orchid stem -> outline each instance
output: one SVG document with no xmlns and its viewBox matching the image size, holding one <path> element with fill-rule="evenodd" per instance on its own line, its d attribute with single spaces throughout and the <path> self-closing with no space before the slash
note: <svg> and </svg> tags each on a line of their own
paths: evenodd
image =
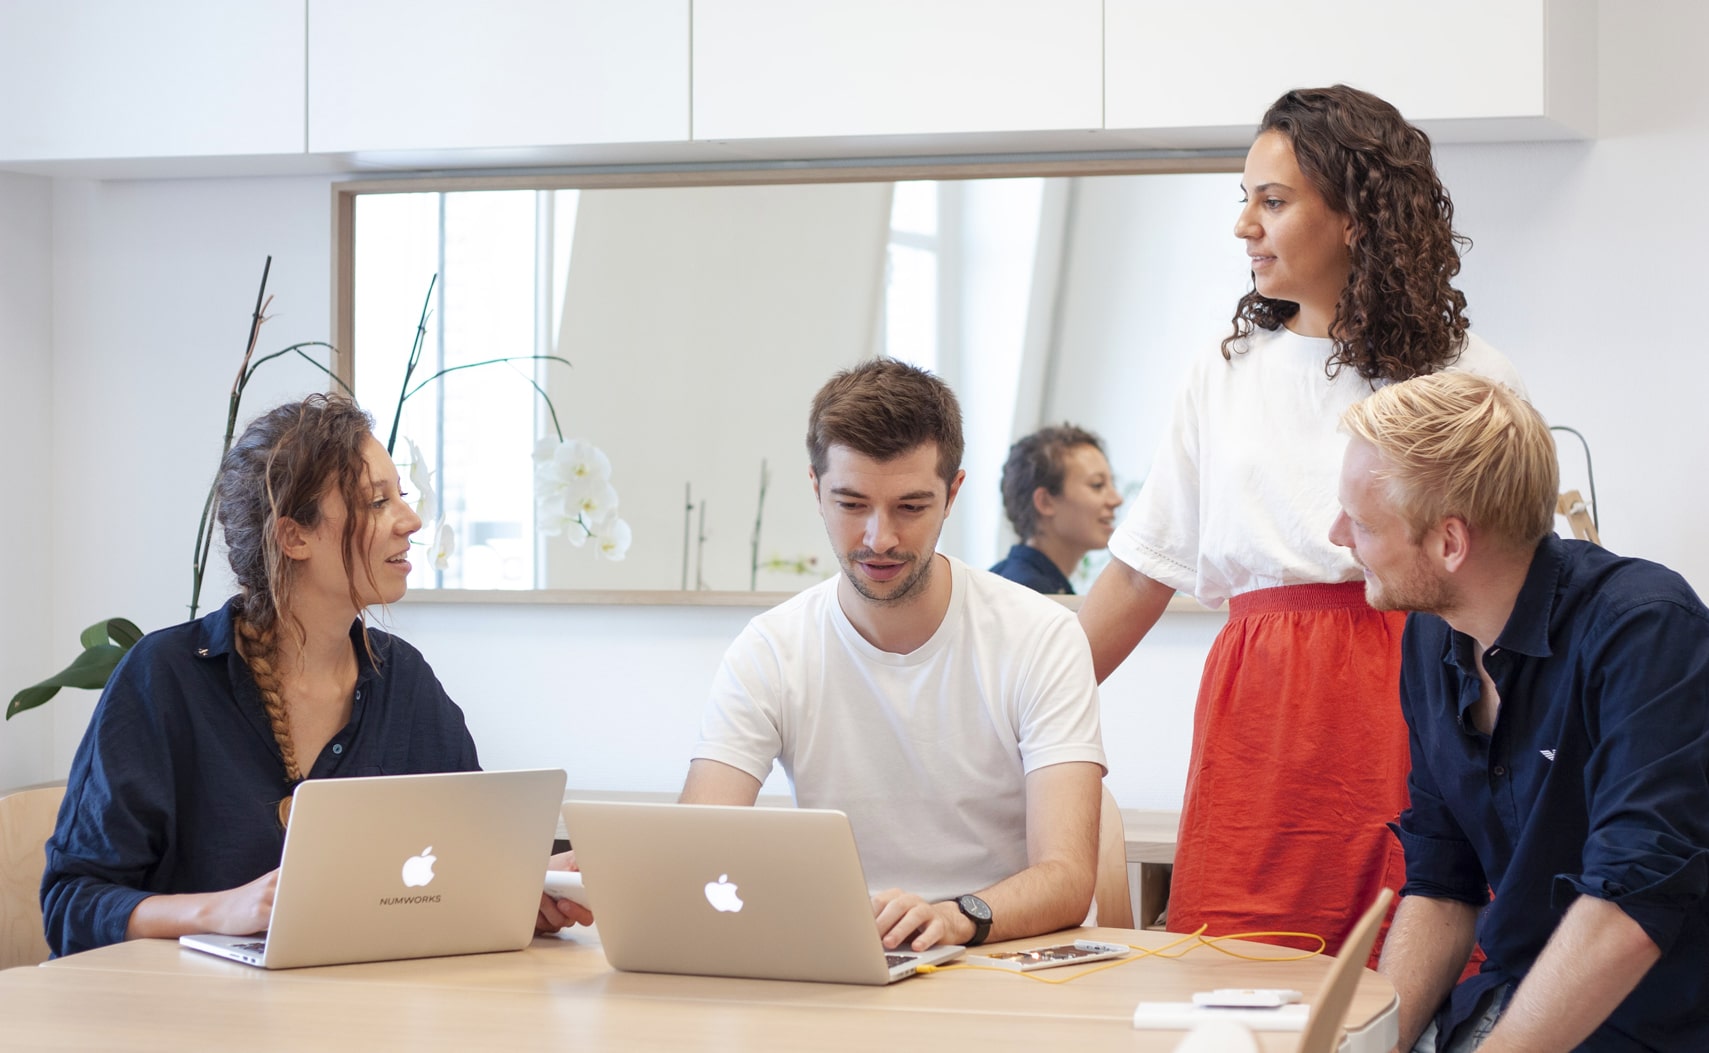
<svg viewBox="0 0 1709 1053">
<path fill-rule="evenodd" d="M 269 301 L 265 293 L 271 265 L 270 254 L 265 260 L 245 352 L 228 400 L 228 413 L 220 460 L 229 452 L 235 430 L 243 390 L 246 385 L 261 326 L 265 319 L 265 309 Z M 199 524 L 192 566 L 193 578 L 190 617 L 195 619 L 199 606 L 199 599 L 212 540 L 212 521 L 215 513 L 217 488 L 217 483 L 210 485 Z"/>
<path fill-rule="evenodd" d="M 406 366 L 401 386 L 398 401 L 386 446 L 387 454 L 391 455 L 395 446 L 404 402 L 410 393 L 410 380 L 419 361 L 426 334 L 425 326 L 438 276 L 436 272 L 430 280 L 429 287 L 421 311 L 416 334 Z"/>
</svg>

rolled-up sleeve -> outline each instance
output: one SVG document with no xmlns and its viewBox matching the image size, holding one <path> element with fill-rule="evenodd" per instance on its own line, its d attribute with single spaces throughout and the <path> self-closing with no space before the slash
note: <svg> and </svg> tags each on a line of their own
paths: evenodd
<svg viewBox="0 0 1709 1053">
<path fill-rule="evenodd" d="M 1555 893 L 1558 899 L 1577 893 L 1611 901 L 1637 922 L 1664 953 L 1668 950 L 1693 912 L 1700 911 L 1709 891 L 1709 624 L 1697 613 L 1670 601 L 1643 603 L 1618 613 L 1599 637 L 1602 645 L 1584 657 L 1590 703 L 1585 710 L 1594 747 L 1584 773 L 1590 812 L 1582 871 L 1557 875 Z"/>
<path fill-rule="evenodd" d="M 1474 847 L 1461 831 L 1457 822 L 1436 790 L 1420 757 L 1418 737 L 1414 733 L 1411 737 L 1413 753 L 1412 771 L 1409 777 L 1410 806 L 1390 828 L 1400 841 L 1404 853 L 1406 880 L 1401 890 L 1401 896 L 1419 895 L 1430 898 L 1457 900 L 1481 907 L 1489 900 L 1488 880 Z"/>
</svg>

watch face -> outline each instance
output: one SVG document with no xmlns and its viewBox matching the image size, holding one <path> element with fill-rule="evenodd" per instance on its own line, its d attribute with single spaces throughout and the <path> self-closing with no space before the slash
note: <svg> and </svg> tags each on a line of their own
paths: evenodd
<svg viewBox="0 0 1709 1053">
<path fill-rule="evenodd" d="M 990 921 L 992 916 L 989 906 L 979 897 L 971 895 L 965 895 L 958 898 L 958 905 L 963 912 L 971 918 L 982 921 Z"/>
</svg>

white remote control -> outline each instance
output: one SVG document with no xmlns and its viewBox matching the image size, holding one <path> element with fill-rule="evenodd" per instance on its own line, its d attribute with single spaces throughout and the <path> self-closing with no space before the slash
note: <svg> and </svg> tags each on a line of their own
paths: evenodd
<svg viewBox="0 0 1709 1053">
<path fill-rule="evenodd" d="M 545 872 L 544 891 L 555 899 L 567 899 L 585 907 L 589 907 L 588 898 L 583 885 L 582 874 L 577 871 L 549 870 Z"/>
<path fill-rule="evenodd" d="M 1303 997 L 1300 991 L 1283 989 L 1217 989 L 1212 991 L 1195 993 L 1192 997 L 1193 1005 L 1236 1008 L 1273 1008 L 1297 1002 Z"/>
</svg>

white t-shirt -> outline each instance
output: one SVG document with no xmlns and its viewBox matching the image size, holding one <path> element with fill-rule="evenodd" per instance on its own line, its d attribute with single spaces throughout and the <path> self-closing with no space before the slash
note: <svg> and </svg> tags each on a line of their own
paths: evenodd
<svg viewBox="0 0 1709 1053">
<path fill-rule="evenodd" d="M 1170 432 L 1159 448 L 1150 473 L 1110 544 L 1111 555 L 1150 577 L 1214 607 L 1234 595 L 1262 588 L 1359 580 L 1363 575 L 1346 550 L 1330 544 L 1327 534 L 1339 510 L 1338 482 L 1347 436 L 1338 429 L 1343 410 L 1379 387 L 1345 366 L 1332 381 L 1324 371 L 1333 349 L 1331 339 L 1302 337 L 1282 327 L 1274 331 L 1256 330 L 1249 338 L 1249 349 L 1226 360 L 1214 341 L 1193 359 L 1185 385 L 1176 397 Z M 1525 389 L 1510 361 L 1472 333 L 1452 370 L 1466 370 L 1504 383 L 1524 395 Z"/>
<path fill-rule="evenodd" d="M 863 639 L 840 607 L 835 577 L 754 618 L 727 652 L 715 681 L 694 756 L 728 764 L 764 781 L 776 758 L 791 781 L 798 806 L 840 809 L 848 814 L 869 886 L 875 891 L 895 887 L 938 901 L 987 887 L 1027 868 L 1025 775 L 1044 766 L 1074 761 L 1104 765 L 1095 678 L 1088 643 L 1071 611 L 1022 586 L 949 558 L 953 591 L 943 623 L 926 643 L 908 655 L 884 652 Z"/>
</svg>

